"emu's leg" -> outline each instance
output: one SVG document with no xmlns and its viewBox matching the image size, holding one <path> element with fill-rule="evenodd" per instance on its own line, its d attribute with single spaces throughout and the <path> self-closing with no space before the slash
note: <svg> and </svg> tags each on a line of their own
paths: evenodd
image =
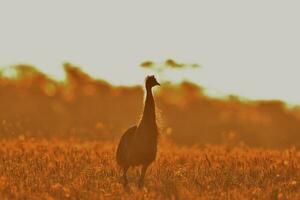
<svg viewBox="0 0 300 200">
<path fill-rule="evenodd" d="M 144 179 L 148 166 L 149 165 L 144 165 L 142 166 L 141 175 L 138 183 L 139 187 L 142 187 L 144 184 Z"/>
<path fill-rule="evenodd" d="M 127 177 L 127 175 L 126 175 L 129 168 L 128 166 L 127 166 L 123 168 L 123 180 L 124 182 L 123 183 L 124 187 L 127 186 L 128 182 Z"/>
</svg>

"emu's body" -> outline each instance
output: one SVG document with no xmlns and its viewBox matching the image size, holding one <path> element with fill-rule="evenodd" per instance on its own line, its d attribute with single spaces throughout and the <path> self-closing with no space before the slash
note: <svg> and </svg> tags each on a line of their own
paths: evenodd
<svg viewBox="0 0 300 200">
<path fill-rule="evenodd" d="M 116 156 L 117 162 L 123 169 L 124 185 L 127 185 L 127 179 L 126 174 L 129 167 L 134 166 L 142 166 L 141 176 L 139 182 L 139 186 L 142 186 L 143 184 L 145 174 L 148 166 L 156 159 L 158 130 L 157 129 L 155 111 L 155 105 L 151 88 L 154 86 L 159 84 L 153 76 L 151 76 L 146 78 L 146 98 L 145 102 L 143 115 L 141 120 L 138 126 L 134 126 L 128 129 L 123 135 L 120 140 L 118 147 Z"/>
</svg>

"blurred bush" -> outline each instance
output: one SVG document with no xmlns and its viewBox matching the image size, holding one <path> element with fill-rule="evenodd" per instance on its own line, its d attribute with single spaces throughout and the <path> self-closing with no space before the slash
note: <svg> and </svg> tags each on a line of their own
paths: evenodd
<svg viewBox="0 0 300 200">
<path fill-rule="evenodd" d="M 55 81 L 31 66 L 21 65 L 15 67 L 15 77 L 7 77 L 0 73 L 0 137 L 77 137 L 89 139 L 116 139 L 131 125 L 137 124 L 143 109 L 143 86 L 129 87 L 116 87 L 102 80 L 95 80 L 78 68 L 66 63 L 64 67 L 67 79 L 63 82 Z M 155 96 L 158 110 L 158 116 L 162 135 L 169 137 L 174 141 L 180 144 L 222 144 L 227 143 L 237 145 L 245 145 L 263 147 L 280 148 L 292 146 L 300 147 L 300 111 L 296 108 L 287 108 L 282 101 L 257 101 L 245 102 L 234 96 L 231 96 L 225 100 L 217 99 L 206 96 L 202 87 L 189 82 L 183 82 L 178 85 L 164 83 Z"/>
</svg>

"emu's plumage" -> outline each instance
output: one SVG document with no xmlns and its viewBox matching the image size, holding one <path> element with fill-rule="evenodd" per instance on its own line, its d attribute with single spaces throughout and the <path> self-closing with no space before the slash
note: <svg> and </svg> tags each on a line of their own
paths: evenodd
<svg viewBox="0 0 300 200">
<path fill-rule="evenodd" d="M 134 126 L 128 129 L 123 135 L 120 140 L 118 147 L 116 156 L 118 164 L 123 168 L 123 172 L 124 184 L 127 185 L 127 179 L 126 174 L 129 167 L 133 166 L 137 166 L 141 165 L 142 169 L 141 176 L 139 182 L 139 186 L 142 186 L 143 184 L 145 174 L 148 166 L 156 159 L 158 130 L 157 129 L 155 111 L 155 105 L 153 96 L 152 91 L 152 87 L 159 84 L 156 80 L 154 76 L 148 76 L 146 79 L 146 98 L 145 102 L 143 115 L 141 120 L 138 126 Z"/>
</svg>

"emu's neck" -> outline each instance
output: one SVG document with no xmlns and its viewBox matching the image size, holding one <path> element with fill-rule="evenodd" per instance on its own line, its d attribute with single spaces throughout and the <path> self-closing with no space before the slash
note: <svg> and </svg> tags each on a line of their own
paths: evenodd
<svg viewBox="0 0 300 200">
<path fill-rule="evenodd" d="M 141 122 L 142 123 L 148 123 L 148 125 L 154 125 L 156 126 L 155 106 L 155 104 L 151 88 L 146 88 L 146 96 L 143 115 Z"/>
</svg>

